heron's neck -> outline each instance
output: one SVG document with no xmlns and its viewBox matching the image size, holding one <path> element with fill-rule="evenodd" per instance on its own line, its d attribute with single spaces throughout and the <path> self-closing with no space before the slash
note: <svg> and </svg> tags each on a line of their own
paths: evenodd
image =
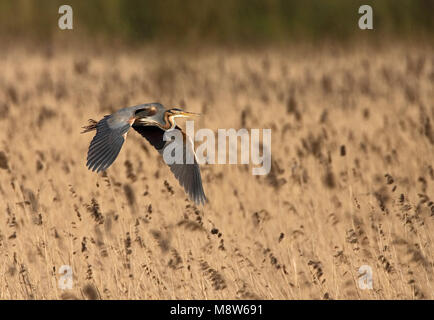
<svg viewBox="0 0 434 320">
<path fill-rule="evenodd" d="M 176 125 L 174 118 L 176 117 L 172 116 L 171 116 L 167 113 L 165 113 L 164 117 L 165 123 L 162 129 L 167 130 L 175 129 Z"/>
</svg>

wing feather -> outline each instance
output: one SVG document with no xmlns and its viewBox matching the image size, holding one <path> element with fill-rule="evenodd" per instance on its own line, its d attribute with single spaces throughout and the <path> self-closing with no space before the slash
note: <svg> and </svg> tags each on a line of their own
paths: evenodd
<svg viewBox="0 0 434 320">
<path fill-rule="evenodd" d="M 126 138 L 126 135 L 131 126 L 132 122 L 138 115 L 143 116 L 149 116 L 155 114 L 156 110 L 157 110 L 156 103 L 150 104 L 143 104 L 131 107 L 121 109 L 111 115 L 106 115 L 103 119 L 98 122 L 94 120 L 89 120 L 89 125 L 84 127 L 82 133 L 84 133 L 96 130 L 96 134 L 93 138 L 90 144 L 87 156 L 87 166 L 90 170 L 99 172 L 100 171 L 105 170 L 114 162 L 118 155 Z"/>
<path fill-rule="evenodd" d="M 183 144 L 184 152 L 184 164 L 174 164 L 168 165 L 171 171 L 189 196 L 196 204 L 204 204 L 207 200 L 203 188 L 199 165 L 197 162 L 192 145 L 186 138 Z M 143 137 L 147 139 L 150 144 L 156 148 L 161 155 L 163 154 L 165 148 L 171 143 L 175 143 L 175 141 L 163 141 L 164 130 L 153 126 L 148 126 L 132 125 L 133 129 L 140 133 Z M 193 153 L 194 163 L 192 164 L 186 164 L 185 161 L 187 153 Z M 178 130 L 182 131 L 178 126 L 173 130 Z"/>
<path fill-rule="evenodd" d="M 90 144 L 87 159 L 87 166 L 90 170 L 99 172 L 106 169 L 114 162 L 120 151 L 125 140 L 124 136 L 128 131 L 131 125 L 127 122 L 121 123 L 115 128 L 109 126 L 109 121 L 112 116 L 110 115 L 105 117 L 96 124 L 96 128 L 97 132 Z"/>
</svg>

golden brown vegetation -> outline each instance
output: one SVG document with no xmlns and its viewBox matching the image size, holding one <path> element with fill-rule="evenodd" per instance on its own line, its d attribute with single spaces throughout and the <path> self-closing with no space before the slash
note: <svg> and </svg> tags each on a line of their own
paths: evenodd
<svg viewBox="0 0 434 320">
<path fill-rule="evenodd" d="M 434 167 L 434 57 L 430 48 L 394 45 L 389 47 L 327 48 L 296 48 L 265 50 L 259 52 L 223 50 L 170 54 L 160 49 L 121 50 L 54 49 L 34 50 L 13 47 L 3 51 L 0 61 L 0 247 L 1 264 L 0 299 L 234 299 L 434 299 Z M 251 167 L 240 165 L 203 165 L 202 170 L 205 190 L 210 201 L 205 207 L 195 207 L 152 147 L 138 134 L 131 132 L 116 162 L 105 174 L 91 173 L 85 166 L 87 149 L 92 135 L 79 135 L 88 118 L 99 118 L 121 107 L 158 100 L 168 106 L 179 105 L 204 115 L 196 122 L 196 128 L 272 128 L 272 172 L 267 176 L 251 176 Z M 373 269 L 373 291 L 358 288 L 359 268 L 367 264 Z M 73 268 L 73 290 L 58 289 L 59 270 L 63 264 Z"/>
</svg>

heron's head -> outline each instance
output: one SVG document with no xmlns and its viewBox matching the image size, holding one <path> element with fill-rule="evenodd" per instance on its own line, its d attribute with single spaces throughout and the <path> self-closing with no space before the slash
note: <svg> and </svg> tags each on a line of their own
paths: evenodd
<svg viewBox="0 0 434 320">
<path fill-rule="evenodd" d="M 135 121 L 143 125 L 156 125 L 162 127 L 167 126 L 166 119 L 169 118 L 174 122 L 173 120 L 178 117 L 184 117 L 184 118 L 196 115 L 199 115 L 196 113 L 188 112 L 178 108 L 165 109 L 162 104 L 158 103 L 152 103 L 144 105 L 143 104 L 143 108 L 136 112 L 135 116 L 137 120 Z"/>
</svg>

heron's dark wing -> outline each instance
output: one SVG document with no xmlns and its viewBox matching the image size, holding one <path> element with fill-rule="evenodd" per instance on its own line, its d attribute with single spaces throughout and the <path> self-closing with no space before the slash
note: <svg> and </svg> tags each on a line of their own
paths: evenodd
<svg viewBox="0 0 434 320">
<path fill-rule="evenodd" d="M 90 170 L 99 172 L 107 169 L 114 161 L 118 155 L 125 140 L 127 132 L 131 126 L 128 122 L 115 124 L 111 126 L 109 122 L 111 115 L 110 116 L 106 116 L 96 124 L 96 128 L 97 132 L 90 144 L 87 157 L 87 166 Z"/>
<path fill-rule="evenodd" d="M 149 143 L 153 146 L 159 151 L 163 149 L 166 143 L 167 142 L 163 140 L 164 131 L 158 127 L 154 126 L 145 126 L 137 125 L 133 124 L 133 129 L 134 129 L 147 139 Z"/>
<path fill-rule="evenodd" d="M 198 166 L 192 145 L 189 140 L 184 138 L 183 144 L 184 152 L 184 164 L 170 164 L 169 166 L 171 171 L 189 196 L 196 204 L 204 204 L 207 200 L 203 188 L 199 165 Z M 176 143 L 176 140 L 172 141 L 164 141 L 163 138 L 165 131 L 157 127 L 151 126 L 147 126 L 133 125 L 132 127 L 144 137 L 158 150 L 160 154 L 163 154 L 164 148 L 171 143 Z M 187 153 L 191 153 L 194 164 L 187 164 L 185 160 Z M 178 127 L 173 130 L 178 130 L 183 131 Z"/>
</svg>

